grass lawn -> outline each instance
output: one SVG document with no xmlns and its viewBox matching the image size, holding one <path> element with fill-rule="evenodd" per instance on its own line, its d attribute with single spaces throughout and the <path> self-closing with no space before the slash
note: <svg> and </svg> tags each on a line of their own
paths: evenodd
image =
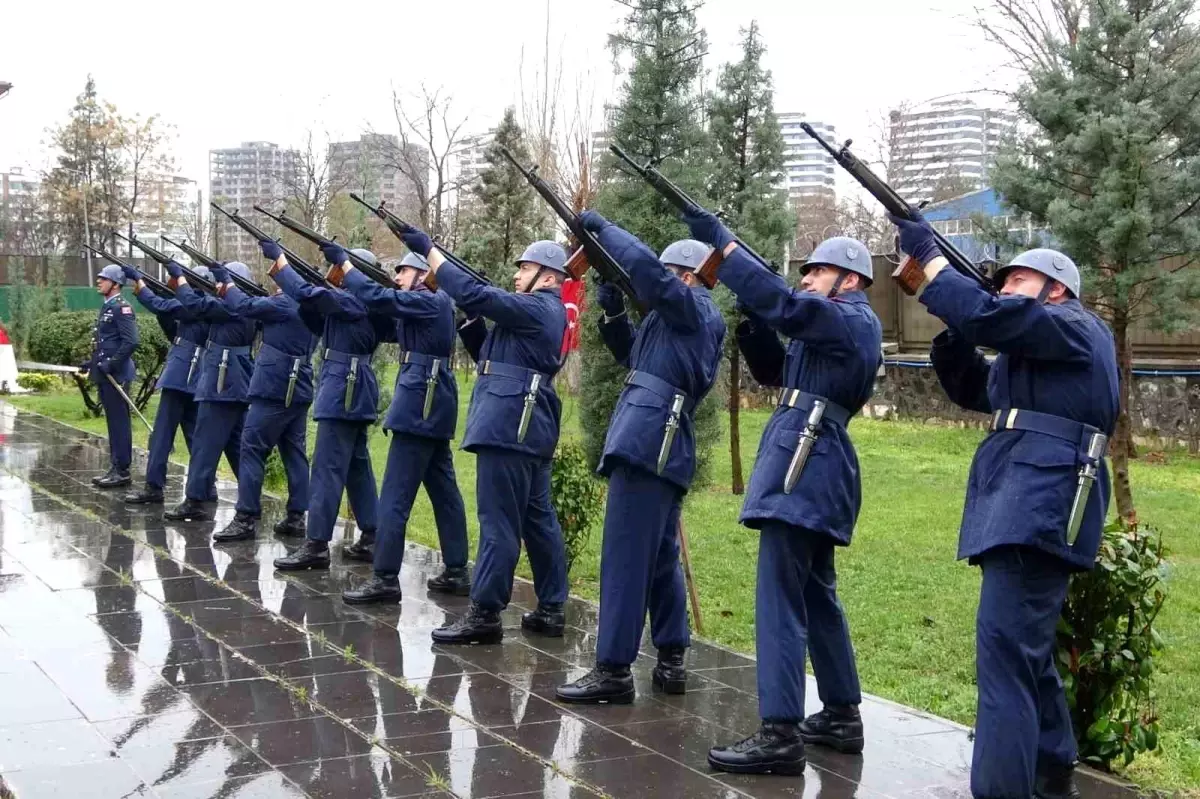
<svg viewBox="0 0 1200 799">
<path fill-rule="evenodd" d="M 865 691 L 970 725 L 974 713 L 973 625 L 979 581 L 978 571 L 955 561 L 956 541 L 968 465 L 982 431 L 858 419 L 851 425 L 863 472 L 864 504 L 853 546 L 839 553 L 841 593 L 849 615 Z M 1169 451 L 1133 464 L 1134 491 L 1142 520 L 1161 530 L 1172 553 L 1170 597 L 1160 618 L 1160 630 L 1168 644 L 1156 682 L 1163 729 L 1160 751 L 1139 758 L 1124 774 L 1146 787 L 1200 794 L 1200 530 L 1200 459 Z M 691 493 L 684 511 L 707 637 L 738 650 L 753 652 L 756 536 L 735 523 L 742 499 L 729 493 L 729 457 L 716 459 L 713 485 Z M 5 398 L 17 405 L 104 434 L 104 420 L 87 417 L 74 389 L 57 394 Z M 573 593 L 597 598 L 600 538 L 598 529 L 571 575 Z M 477 537 L 474 490 L 475 458 L 458 450 L 455 461 L 468 510 L 473 549 Z M 409 528 L 410 539 L 437 547 L 429 499 L 421 492 Z M 768 411 L 742 413 L 745 468 L 747 476 Z M 375 431 L 370 442 L 377 478 L 381 479 L 389 439 Z M 580 435 L 575 403 L 564 397 L 564 436 Z M 146 429 L 135 422 L 135 443 L 145 446 Z M 186 454 L 181 438 L 175 452 L 181 462 Z M 381 374 L 380 385 L 390 385 L 390 377 Z M 470 390 L 459 390 L 465 406 Z"/>
</svg>

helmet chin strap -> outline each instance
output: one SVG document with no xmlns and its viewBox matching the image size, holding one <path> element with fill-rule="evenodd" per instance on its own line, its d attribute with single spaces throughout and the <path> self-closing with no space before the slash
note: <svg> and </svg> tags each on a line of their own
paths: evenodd
<svg viewBox="0 0 1200 799">
<path fill-rule="evenodd" d="M 1037 300 L 1039 304 L 1045 304 L 1052 289 L 1055 282 L 1053 279 L 1047 276 L 1044 284 L 1037 296 Z"/>
<path fill-rule="evenodd" d="M 835 298 L 838 294 L 845 279 L 846 275 L 846 271 L 840 271 L 831 288 L 826 296 L 831 299 Z"/>
</svg>

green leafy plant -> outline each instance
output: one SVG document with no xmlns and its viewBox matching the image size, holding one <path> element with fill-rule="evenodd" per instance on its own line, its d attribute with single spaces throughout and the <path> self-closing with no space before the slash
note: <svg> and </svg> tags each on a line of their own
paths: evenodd
<svg viewBox="0 0 1200 799">
<path fill-rule="evenodd" d="M 20 387 L 37 392 L 43 392 L 52 390 L 61 382 L 54 375 L 42 373 L 23 373 L 18 376 L 17 382 Z"/>
<path fill-rule="evenodd" d="M 604 483 L 596 477 L 590 466 L 586 450 L 581 444 L 570 441 L 560 442 L 553 459 L 551 497 L 563 534 L 566 551 L 568 572 L 587 544 L 592 530 L 600 518 L 604 497 Z"/>
<path fill-rule="evenodd" d="M 270 490 L 275 490 L 283 488 L 286 484 L 286 472 L 281 457 L 278 452 L 278 450 L 273 448 L 269 454 L 264 465 L 264 486 Z"/>
<path fill-rule="evenodd" d="M 1058 665 L 1063 681 L 1083 762 L 1106 769 L 1116 760 L 1128 765 L 1137 753 L 1156 750 L 1160 733 L 1152 680 L 1155 672 L 1155 658 L 1165 647 L 1153 625 L 1166 599 L 1167 564 L 1161 538 L 1149 528 L 1129 529 L 1118 519 L 1105 528 L 1094 571 L 1073 577 L 1058 629 Z"/>
</svg>

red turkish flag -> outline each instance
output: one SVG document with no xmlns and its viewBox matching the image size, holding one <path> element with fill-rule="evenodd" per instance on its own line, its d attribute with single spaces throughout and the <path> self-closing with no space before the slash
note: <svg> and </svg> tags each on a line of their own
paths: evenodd
<svg viewBox="0 0 1200 799">
<path fill-rule="evenodd" d="M 567 322 L 567 328 L 564 335 L 562 350 L 559 357 L 565 357 L 567 353 L 578 348 L 580 341 L 580 334 L 579 323 L 585 306 L 585 281 L 567 279 L 562 285 L 561 298 L 566 310 Z"/>
</svg>

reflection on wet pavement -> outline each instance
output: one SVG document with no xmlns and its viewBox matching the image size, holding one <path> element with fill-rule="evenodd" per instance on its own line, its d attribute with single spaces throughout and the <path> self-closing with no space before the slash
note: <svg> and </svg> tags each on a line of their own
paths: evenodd
<svg viewBox="0 0 1200 799">
<path fill-rule="evenodd" d="M 268 534 L 252 542 L 213 547 L 210 534 L 232 518 L 232 486 L 223 484 L 215 521 L 203 524 L 163 523 L 160 508 L 126 508 L 117 494 L 99 492 L 88 481 L 108 465 L 101 439 L 0 403 L 0 787 L 19 797 L 391 797 L 803 797 L 966 797 L 971 745 L 965 728 L 872 698 L 862 706 L 868 737 L 863 757 L 849 757 L 811 748 L 804 778 L 736 777 L 710 772 L 704 759 L 709 746 L 745 735 L 758 724 L 753 661 L 699 641 L 689 651 L 689 694 L 657 696 L 650 687 L 651 652 L 633 666 L 640 699 L 632 706 L 566 707 L 553 702 L 554 687 L 581 674 L 594 659 L 596 606 L 571 599 L 566 636 L 551 640 L 522 633 L 518 618 L 536 602 L 528 584 L 517 583 L 503 645 L 450 649 L 433 645 L 428 632 L 463 611 L 468 600 L 427 595 L 424 581 L 442 567 L 437 553 L 410 545 L 402 575 L 403 605 L 350 609 L 337 596 L 346 585 L 369 572 L 369 566 L 339 563 L 328 572 L 281 576 L 270 565 L 285 545 Z M 1133 795 L 1089 776 L 1085 797 Z M 268 531 L 283 509 L 267 498 L 260 530 Z M 178 494 L 183 470 L 172 465 L 167 495 Z"/>
</svg>

